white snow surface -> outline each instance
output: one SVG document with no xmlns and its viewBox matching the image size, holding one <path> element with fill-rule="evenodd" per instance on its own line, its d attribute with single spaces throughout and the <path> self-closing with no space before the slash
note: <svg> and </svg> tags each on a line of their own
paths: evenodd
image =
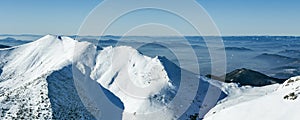
<svg viewBox="0 0 300 120">
<path fill-rule="evenodd" d="M 49 119 L 53 118 L 53 114 L 58 114 L 56 117 L 60 117 L 59 114 L 54 111 L 55 106 L 60 102 L 59 96 L 70 97 L 64 101 L 67 103 L 74 103 L 76 93 L 70 89 L 73 86 L 70 84 L 57 84 L 60 82 L 64 82 L 72 76 L 71 72 L 67 71 L 61 71 L 66 73 L 64 77 L 58 74 L 53 74 L 53 72 L 61 70 L 72 63 L 73 53 L 75 44 L 80 46 L 83 48 L 90 45 L 84 41 L 80 43 L 68 37 L 61 37 L 61 39 L 53 35 L 46 35 L 38 40 L 27 44 L 7 49 L 0 50 L 0 55 L 1 59 L 0 94 L 1 109 L 0 118 L 7 119 Z M 84 115 L 86 113 L 78 109 L 78 113 L 83 118 L 90 118 L 88 114 Z M 61 113 L 65 112 L 65 109 L 72 109 L 66 105 L 60 103 L 61 107 Z M 59 82 L 54 84 L 58 87 L 48 86 L 55 81 L 49 81 L 52 77 Z M 49 97 L 57 93 L 58 98 L 53 98 L 52 105 Z M 60 86 L 65 88 L 64 89 L 58 90 Z M 77 107 L 79 108 L 84 106 L 73 106 L 73 108 Z M 65 93 L 61 92 L 66 89 Z M 50 93 L 49 89 L 53 89 Z"/>
<path fill-rule="evenodd" d="M 235 84 L 231 83 L 230 84 L 209 80 L 187 71 L 175 67 L 168 63 L 166 67 L 158 57 L 152 58 L 142 55 L 136 50 L 128 46 L 110 47 L 103 48 L 103 50 L 95 51 L 96 46 L 87 42 L 79 42 L 68 37 L 62 37 L 51 35 L 47 35 L 33 42 L 19 46 L 0 50 L 0 119 L 96 119 L 98 115 L 104 115 L 118 119 L 130 120 L 134 119 L 138 120 L 151 119 L 189 119 L 191 114 L 202 118 L 207 111 L 210 110 L 205 117 L 206 120 L 219 120 L 252 119 L 263 120 L 270 119 L 275 120 L 284 119 L 295 120 L 299 118 L 296 111 L 300 108 L 298 94 L 299 96 L 300 77 L 295 77 L 288 80 L 282 85 L 277 84 L 263 87 L 239 87 Z M 122 102 L 124 109 L 111 109 L 116 111 L 114 113 L 104 106 L 114 105 L 110 102 L 101 101 L 107 99 L 103 93 L 95 93 L 96 89 L 100 89 L 99 85 L 110 92 Z M 177 103 L 169 103 L 175 95 L 176 81 L 171 81 L 178 76 L 174 69 L 180 69 L 182 73 L 181 77 L 185 82 L 181 83 L 179 98 Z M 220 89 L 229 96 L 222 100 L 212 109 L 215 104 L 215 94 L 219 97 Z M 97 105 L 103 105 L 105 109 L 98 109 Z M 79 88 L 74 85 L 79 83 L 83 83 Z M 188 110 L 181 116 L 181 110 Z M 214 85 L 208 90 L 208 85 Z M 171 72 L 165 69 L 172 68 Z M 199 90 L 197 82 L 200 82 Z M 92 100 L 96 97 L 98 101 Z M 190 94 L 198 93 L 193 96 Z M 184 108 L 185 105 L 190 108 Z M 118 112 L 121 112 L 119 117 Z M 83 91 L 76 91 L 79 89 Z"/>
<path fill-rule="evenodd" d="M 105 88 L 114 94 L 123 102 L 124 106 L 124 112 L 134 114 L 145 114 L 155 112 L 161 109 L 166 109 L 164 106 L 168 100 L 164 100 L 170 98 L 169 94 L 164 94 L 162 98 L 158 103 L 150 99 L 155 95 L 159 95 L 160 93 L 164 93 L 175 88 L 171 83 L 165 70 L 158 58 L 152 58 L 145 56 L 141 55 L 138 51 L 130 47 L 124 46 L 118 47 L 108 47 L 99 52 L 96 59 L 96 63 L 91 73 L 91 78 L 101 84 Z M 169 111 L 161 111 L 167 113 L 159 117 L 162 119 L 170 119 L 171 115 L 169 117 Z M 131 115 L 129 114 L 123 114 L 123 118 L 130 119 L 134 118 L 134 116 L 130 117 L 125 115 Z"/>
<path fill-rule="evenodd" d="M 299 93 L 300 83 L 300 76 L 296 77 L 293 77 L 289 79 L 284 83 L 280 85 L 278 84 L 263 87 L 259 87 L 255 88 L 249 87 L 238 88 L 237 85 L 231 84 L 223 83 L 223 90 L 227 92 L 228 96 L 212 109 L 210 111 L 205 117 L 204 120 L 242 120 L 240 119 L 247 120 L 280 120 L 284 119 L 289 120 L 299 120 L 299 115 L 298 111 L 300 108 L 300 101 L 298 97 Z M 228 91 L 228 87 L 230 91 Z"/>
<path fill-rule="evenodd" d="M 7 49 L 0 50 L 1 64 L 0 95 L 1 109 L 0 118 L 9 119 L 19 118 L 30 119 L 70 119 L 74 118 L 95 119 L 87 111 L 81 102 L 76 92 L 72 78 L 72 66 L 74 62 L 84 59 L 83 63 L 78 62 L 75 66 L 84 74 L 90 74 L 91 80 L 97 81 L 100 85 L 111 92 L 119 98 L 124 105 L 124 112 L 123 119 L 143 119 L 135 117 L 136 114 L 140 114 L 151 113 L 160 110 L 163 112 L 163 116 L 153 116 L 149 119 L 157 118 L 158 119 L 171 119 L 173 116 L 170 109 L 165 106 L 170 99 L 174 87 L 171 83 L 165 70 L 158 58 L 151 58 L 140 54 L 134 49 L 130 47 L 122 46 L 114 48 L 108 47 L 96 53 L 96 60 L 89 56 L 89 50 L 97 48 L 89 42 L 79 42 L 68 37 L 62 37 L 51 35 L 47 35 L 33 42 Z M 74 116 L 64 116 L 64 114 L 74 114 Z M 84 65 L 89 68 L 85 68 L 79 65 Z M 79 78 L 83 80 L 87 78 Z"/>
</svg>

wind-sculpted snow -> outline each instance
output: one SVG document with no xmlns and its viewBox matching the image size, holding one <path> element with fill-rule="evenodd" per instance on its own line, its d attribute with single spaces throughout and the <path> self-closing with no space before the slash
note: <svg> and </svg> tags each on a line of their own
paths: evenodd
<svg viewBox="0 0 300 120">
<path fill-rule="evenodd" d="M 142 114 L 154 112 L 160 109 L 166 109 L 165 105 L 171 100 L 175 93 L 174 88 L 164 68 L 160 62 L 158 58 L 152 58 L 142 55 L 137 51 L 133 48 L 124 46 L 114 48 L 110 47 L 105 48 L 97 54 L 96 63 L 91 73 L 91 78 L 97 81 L 102 86 L 107 89 L 118 97 L 122 101 L 124 105 L 124 116 L 129 115 L 125 113 Z M 161 117 L 169 118 L 168 113 Z"/>
<path fill-rule="evenodd" d="M 0 50 L 0 75 L 0 118 L 5 119 L 108 119 L 177 119 L 202 118 L 216 103 L 217 98 L 226 96 L 218 87 L 212 86 L 202 77 L 191 72 L 182 69 L 165 57 L 156 57 L 152 58 L 143 55 L 133 48 L 127 46 L 109 47 L 99 49 L 93 44 L 86 42 L 79 42 L 67 37 L 48 35 L 40 39 L 30 43 Z M 207 97 L 208 89 L 213 94 Z"/>
</svg>

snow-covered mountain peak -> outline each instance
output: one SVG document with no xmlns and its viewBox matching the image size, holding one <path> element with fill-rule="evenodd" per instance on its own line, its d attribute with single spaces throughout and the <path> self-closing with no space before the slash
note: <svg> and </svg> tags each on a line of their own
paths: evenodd
<svg viewBox="0 0 300 120">
<path fill-rule="evenodd" d="M 16 77 L 23 76 L 29 76 L 30 74 L 30 77 L 36 76 L 47 73 L 50 70 L 57 70 L 71 63 L 74 55 L 75 43 L 78 47 L 78 45 L 82 46 L 86 46 L 86 43 L 79 43 L 76 41 L 68 37 L 61 37 L 61 39 L 58 38 L 58 36 L 48 35 L 45 36 L 33 42 L 19 46 L 15 47 L 12 51 L 6 54 L 7 57 L 2 59 L 7 59 L 7 62 L 3 69 L 2 77 L 5 79 L 9 79 L 8 78 L 9 73 L 14 72 L 14 74 L 17 74 Z M 18 67 L 15 66 L 17 65 Z"/>
<path fill-rule="evenodd" d="M 1 118 L 10 119 L 48 119 L 77 117 L 92 118 L 82 104 L 76 92 L 72 78 L 71 66 L 74 56 L 74 51 L 75 47 L 84 48 L 91 45 L 90 43 L 82 42 L 78 42 L 68 37 L 62 37 L 51 35 L 47 35 L 39 39 L 30 43 L 7 49 L 0 50 L 0 55 L 1 59 L 0 64 L 0 92 L 1 112 L 0 114 Z M 74 109 L 72 113 L 65 110 Z M 64 112 L 68 113 L 62 115 L 60 114 Z M 68 116 L 63 116 L 67 114 L 71 114 Z"/>
<path fill-rule="evenodd" d="M 108 47 L 103 49 L 99 54 L 96 59 L 97 62 L 91 76 L 100 83 L 107 88 L 115 84 L 112 82 L 117 82 L 118 78 L 116 81 L 107 81 L 107 77 L 110 78 L 116 74 L 116 78 L 119 74 L 125 76 L 119 76 L 127 82 L 132 82 L 136 86 L 143 88 L 149 87 L 150 91 L 155 89 L 163 87 L 162 85 L 166 85 L 171 86 L 170 81 L 165 70 L 163 66 L 160 62 L 156 56 L 156 58 L 152 58 L 145 56 L 141 55 L 138 51 L 130 47 L 126 46 L 114 47 L 116 48 Z M 106 65 L 106 67 L 102 66 Z"/>
<path fill-rule="evenodd" d="M 152 58 L 142 55 L 135 49 L 127 46 L 111 47 L 104 48 L 103 50 L 97 51 L 95 45 L 87 42 L 79 42 L 68 37 L 51 35 L 47 35 L 39 39 L 30 43 L 3 50 L 0 50 L 0 57 L 2 58 L 1 65 L 0 93 L 6 92 L 4 95 L 0 95 L 0 101 L 7 106 L 2 106 L 2 109 L 5 109 L 1 117 L 13 118 L 14 117 L 22 117 L 30 119 L 38 115 L 43 118 L 56 118 L 81 117 L 92 118 L 81 102 L 81 97 L 76 93 L 77 89 L 74 85 L 76 82 L 73 75 L 73 67 L 79 70 L 80 74 L 86 74 L 90 77 L 89 81 L 94 84 L 100 85 L 121 100 L 124 105 L 124 110 L 123 119 L 139 118 L 135 114 L 141 114 L 150 113 L 162 110 L 164 116 L 155 116 L 155 118 L 164 118 L 168 119 L 172 117 L 171 110 L 167 108 L 166 104 L 171 100 L 174 95 L 174 87 L 171 82 L 164 67 L 158 58 Z M 30 109 L 34 115 L 19 115 L 18 111 L 23 108 Z M 71 116 L 60 115 L 61 112 L 68 112 L 69 109 L 74 109 Z M 82 77 L 76 80 L 83 81 L 87 79 Z M 61 110 L 61 105 L 69 108 Z M 85 65 L 83 70 L 79 65 Z M 145 116 L 140 116 L 141 120 Z M 93 83 L 92 81 L 98 81 Z M 98 94 L 93 92 L 92 94 Z"/>
<path fill-rule="evenodd" d="M 173 92 L 175 87 L 172 85 L 170 80 L 164 67 L 157 57 L 153 58 L 148 57 L 140 54 L 138 51 L 131 47 L 125 46 L 120 46 L 116 47 L 107 47 L 100 51 L 96 58 L 96 63 L 92 70 L 91 75 L 91 79 L 95 80 L 99 83 L 106 89 L 107 89 L 114 94 L 121 100 L 124 105 L 124 113 L 123 115 L 129 119 L 132 118 L 136 118 L 135 114 L 145 114 L 155 112 L 162 109 L 166 107 L 167 102 L 171 100 L 175 93 L 171 93 Z M 169 118 L 167 111 L 163 118 Z"/>
</svg>

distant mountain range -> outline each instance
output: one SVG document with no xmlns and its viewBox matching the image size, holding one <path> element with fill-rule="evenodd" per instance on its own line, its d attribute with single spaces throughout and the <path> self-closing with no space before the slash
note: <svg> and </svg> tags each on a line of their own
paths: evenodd
<svg viewBox="0 0 300 120">
<path fill-rule="evenodd" d="M 9 46 L 15 46 L 20 45 L 31 42 L 31 41 L 16 40 L 16 39 L 9 37 L 8 37 L 4 39 L 0 39 L 0 45 Z"/>
</svg>

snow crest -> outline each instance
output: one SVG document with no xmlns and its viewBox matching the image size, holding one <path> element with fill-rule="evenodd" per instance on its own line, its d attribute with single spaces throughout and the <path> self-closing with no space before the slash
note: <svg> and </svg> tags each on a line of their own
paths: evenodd
<svg viewBox="0 0 300 120">
<path fill-rule="evenodd" d="M 112 93 L 121 100 L 124 106 L 122 119 L 144 119 L 144 114 L 149 114 L 159 111 L 161 116 L 152 116 L 148 119 L 171 119 L 173 116 L 171 110 L 165 105 L 171 100 L 174 95 L 174 88 L 162 64 L 158 58 L 152 58 L 142 55 L 136 50 L 130 47 L 123 46 L 117 47 L 107 47 L 100 51 L 96 51 L 93 53 L 88 53 L 96 48 L 93 44 L 86 42 L 79 42 L 68 37 L 64 37 L 51 35 L 47 35 L 33 42 L 11 48 L 0 50 L 0 55 L 1 59 L 0 64 L 0 95 L 1 109 L 0 118 L 11 119 L 70 119 L 74 118 L 95 119 L 83 105 L 82 101 L 82 96 L 78 96 L 75 80 L 72 78 L 74 74 L 73 68 L 76 67 L 80 72 L 80 74 L 89 74 L 91 81 L 97 81 L 93 84 L 101 85 L 105 89 Z M 78 80 L 86 81 L 86 78 L 82 77 Z M 78 60 L 85 60 L 81 63 L 78 63 Z M 79 64 L 74 64 L 75 61 Z M 93 57 L 90 55 L 96 55 Z"/>
<path fill-rule="evenodd" d="M 136 118 L 137 114 L 149 114 L 165 108 L 165 106 L 172 98 L 173 94 L 166 94 L 175 89 L 171 83 L 166 71 L 161 63 L 158 58 L 152 58 L 142 55 L 136 50 L 130 47 L 124 46 L 114 47 L 108 47 L 99 52 L 96 58 L 96 63 L 91 73 L 91 78 L 101 84 L 105 88 L 114 94 L 122 101 L 124 105 L 124 109 L 123 118 L 129 119 Z M 166 114 L 160 117 L 166 118 L 171 117 Z"/>
<path fill-rule="evenodd" d="M 81 101 L 75 91 L 74 85 L 72 85 L 72 74 L 70 65 L 71 65 L 74 54 L 73 55 L 75 45 L 81 46 L 83 49 L 91 44 L 84 42 L 78 42 L 70 38 L 51 35 L 47 35 L 33 42 L 7 49 L 0 50 L 0 54 L 1 60 L 0 64 L 1 69 L 0 86 L 0 93 L 1 110 L 0 117 L 6 119 L 50 119 L 61 118 L 70 119 L 73 117 L 79 117 L 89 119 L 93 118 L 79 101 Z M 60 83 L 67 83 L 65 84 L 58 84 Z M 56 111 L 59 109 L 60 112 Z"/>
</svg>

